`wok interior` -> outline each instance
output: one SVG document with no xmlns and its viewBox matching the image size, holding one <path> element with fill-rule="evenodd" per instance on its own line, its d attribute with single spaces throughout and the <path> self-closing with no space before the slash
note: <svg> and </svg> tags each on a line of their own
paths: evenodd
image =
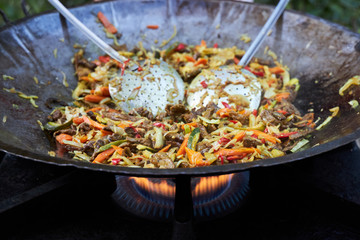
<svg viewBox="0 0 360 240">
<path fill-rule="evenodd" d="M 48 151 L 53 150 L 47 137 L 40 129 L 37 120 L 46 123 L 46 117 L 51 111 L 45 104 L 51 97 L 71 103 L 71 90 L 75 88 L 77 82 L 70 59 L 77 50 L 73 48 L 74 44 L 86 45 L 86 56 L 94 58 L 104 53 L 92 44 L 69 23 L 59 17 L 59 13 L 50 13 L 31 18 L 3 28 L 0 32 L 0 54 L 1 74 L 13 76 L 15 80 L 0 80 L 0 88 L 14 88 L 26 94 L 39 96 L 36 102 L 39 108 L 34 108 L 29 101 L 1 90 L 0 99 L 0 107 L 1 117 L 7 116 L 5 123 L 0 123 L 0 147 L 7 151 L 24 150 L 24 154 L 33 153 L 42 160 L 49 158 Z M 264 59 L 271 59 L 263 53 L 266 46 L 276 53 L 289 68 L 291 76 L 299 78 L 301 86 L 295 105 L 304 113 L 309 109 L 314 109 L 315 117 L 321 117 L 321 122 L 332 113 L 327 110 L 338 105 L 341 113 L 322 130 L 315 132 L 310 140 L 309 147 L 337 140 L 339 145 L 341 139 L 352 134 L 348 141 L 359 137 L 360 115 L 347 103 L 353 99 L 359 99 L 360 88 L 353 88 L 352 95 L 339 96 L 338 90 L 350 77 L 360 74 L 359 54 L 354 47 L 360 40 L 360 36 L 337 25 L 309 16 L 287 11 L 277 24 L 256 55 Z M 177 35 L 171 42 L 177 41 L 195 45 L 203 39 L 210 45 L 216 43 L 221 47 L 231 47 L 235 45 L 246 50 L 250 45 L 240 41 L 241 34 L 248 34 L 253 40 L 274 8 L 266 6 L 227 1 L 180 1 L 169 3 L 161 1 L 118 1 L 89 5 L 73 9 L 73 13 L 96 34 L 111 43 L 111 39 L 106 38 L 101 26 L 96 20 L 95 14 L 101 10 L 118 29 L 122 34 L 119 44 L 126 43 L 130 50 L 141 41 L 147 49 L 154 45 L 154 40 L 161 42 L 172 35 L 176 25 Z M 155 24 L 161 26 L 157 31 L 146 29 L 148 24 Z M 63 86 L 63 74 L 65 74 L 69 87 Z M 325 150 L 336 147 L 330 144 Z M 35 83 L 33 76 L 39 80 L 39 84 Z M 76 161 L 68 160 L 75 165 Z M 53 52 L 57 50 L 57 58 Z M 311 152 L 304 157 L 315 153 Z"/>
</svg>

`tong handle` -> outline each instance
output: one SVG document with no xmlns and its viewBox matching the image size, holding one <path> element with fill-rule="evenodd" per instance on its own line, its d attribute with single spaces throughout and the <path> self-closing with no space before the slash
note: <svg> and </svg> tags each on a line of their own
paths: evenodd
<svg viewBox="0 0 360 240">
<path fill-rule="evenodd" d="M 58 10 L 59 14 L 60 13 L 70 22 L 77 28 L 83 32 L 89 39 L 106 53 L 114 59 L 122 63 L 128 61 L 128 59 L 123 56 L 122 56 L 109 45 L 106 43 L 91 31 L 72 14 L 60 1 L 56 0 L 48 0 L 49 3 Z"/>
<path fill-rule="evenodd" d="M 238 65 L 242 66 L 246 66 L 257 51 L 261 45 L 265 38 L 268 32 L 274 25 L 285 9 L 289 1 L 290 0 L 280 0 L 278 4 L 273 12 L 251 45 L 239 62 Z"/>
</svg>

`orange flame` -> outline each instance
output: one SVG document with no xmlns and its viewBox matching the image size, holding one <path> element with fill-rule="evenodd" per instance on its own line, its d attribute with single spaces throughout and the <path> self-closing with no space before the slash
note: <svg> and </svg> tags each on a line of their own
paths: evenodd
<svg viewBox="0 0 360 240">
<path fill-rule="evenodd" d="M 175 186 L 169 184 L 167 179 L 161 179 L 160 182 L 154 182 L 152 181 L 148 178 L 134 177 L 129 178 L 132 179 L 138 184 L 138 186 L 147 191 L 151 193 L 153 193 L 168 197 L 174 197 L 175 195 Z"/>
<path fill-rule="evenodd" d="M 207 194 L 215 191 L 221 188 L 222 188 L 230 182 L 233 176 L 233 174 L 226 174 L 228 175 L 224 175 L 205 177 L 201 177 L 199 181 L 196 185 L 192 192 L 193 197 L 194 196 L 199 196 L 203 194 Z"/>
<path fill-rule="evenodd" d="M 215 191 L 222 188 L 230 182 L 234 174 L 223 175 L 206 177 L 200 177 L 193 190 L 192 191 L 192 196 L 199 196 L 203 194 L 207 194 Z M 168 197 L 174 197 L 176 188 L 174 184 L 173 185 L 169 184 L 169 179 L 161 179 L 160 182 L 155 182 L 148 178 L 136 177 L 130 177 L 139 187 L 148 192 Z"/>
</svg>

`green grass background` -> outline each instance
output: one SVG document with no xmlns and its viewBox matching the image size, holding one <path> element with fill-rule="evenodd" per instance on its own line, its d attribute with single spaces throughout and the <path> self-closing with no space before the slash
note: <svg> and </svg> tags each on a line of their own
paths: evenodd
<svg viewBox="0 0 360 240">
<path fill-rule="evenodd" d="M 351 29 L 352 31 L 360 33 L 360 0 L 291 0 L 287 8 L 304 12 L 335 22 Z M 8 17 L 10 21 L 14 21 L 25 16 L 21 9 L 21 0 L 0 0 L 0 8 Z M 30 14 L 35 14 L 52 9 L 47 0 L 27 0 L 27 8 Z M 91 0 L 62 0 L 62 3 L 68 7 L 70 7 L 92 2 Z M 255 0 L 255 2 L 274 5 L 279 1 L 276 0 Z M 0 26 L 4 25 L 4 21 L 0 18 Z"/>
</svg>

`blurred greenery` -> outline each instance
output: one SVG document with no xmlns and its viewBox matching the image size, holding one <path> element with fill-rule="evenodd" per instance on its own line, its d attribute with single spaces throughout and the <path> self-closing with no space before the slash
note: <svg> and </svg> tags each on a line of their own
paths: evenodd
<svg viewBox="0 0 360 240">
<path fill-rule="evenodd" d="M 21 5 L 22 1 L 20 0 L 0 0 L 0 9 L 4 12 L 5 12 L 7 16 L 10 21 L 14 21 L 21 18 L 25 17 L 25 14 L 23 13 Z M 47 0 L 26 0 L 26 8 L 27 10 L 31 15 L 41 13 L 41 12 L 53 9 L 53 7 L 49 4 Z M 85 0 L 63 0 L 61 1 L 66 7 L 71 7 L 83 4 L 92 2 L 93 1 Z M 3 19 L 0 19 L 0 26 L 4 24 L 4 23 Z"/>
<path fill-rule="evenodd" d="M 342 25 L 347 27 L 351 29 L 352 31 L 360 33 L 360 0 L 293 0 L 289 2 L 288 9 L 291 9 L 317 16 Z M 273 0 L 256 0 L 256 2 L 275 5 L 279 1 Z"/>
<path fill-rule="evenodd" d="M 360 0 L 291 0 L 288 6 L 288 9 L 292 9 L 311 14 L 345 26 L 356 32 L 360 32 Z M 13 21 L 24 17 L 24 13 L 21 9 L 21 0 L 0 0 L 0 8 L 8 17 L 10 21 Z M 27 9 L 30 14 L 37 14 L 52 8 L 46 0 L 27 0 Z M 92 2 L 91 0 L 62 0 L 62 3 L 68 7 L 70 7 Z M 255 0 L 255 2 L 267 4 L 276 5 L 279 0 Z M 4 21 L 0 19 L 0 26 L 4 25 Z"/>
</svg>

